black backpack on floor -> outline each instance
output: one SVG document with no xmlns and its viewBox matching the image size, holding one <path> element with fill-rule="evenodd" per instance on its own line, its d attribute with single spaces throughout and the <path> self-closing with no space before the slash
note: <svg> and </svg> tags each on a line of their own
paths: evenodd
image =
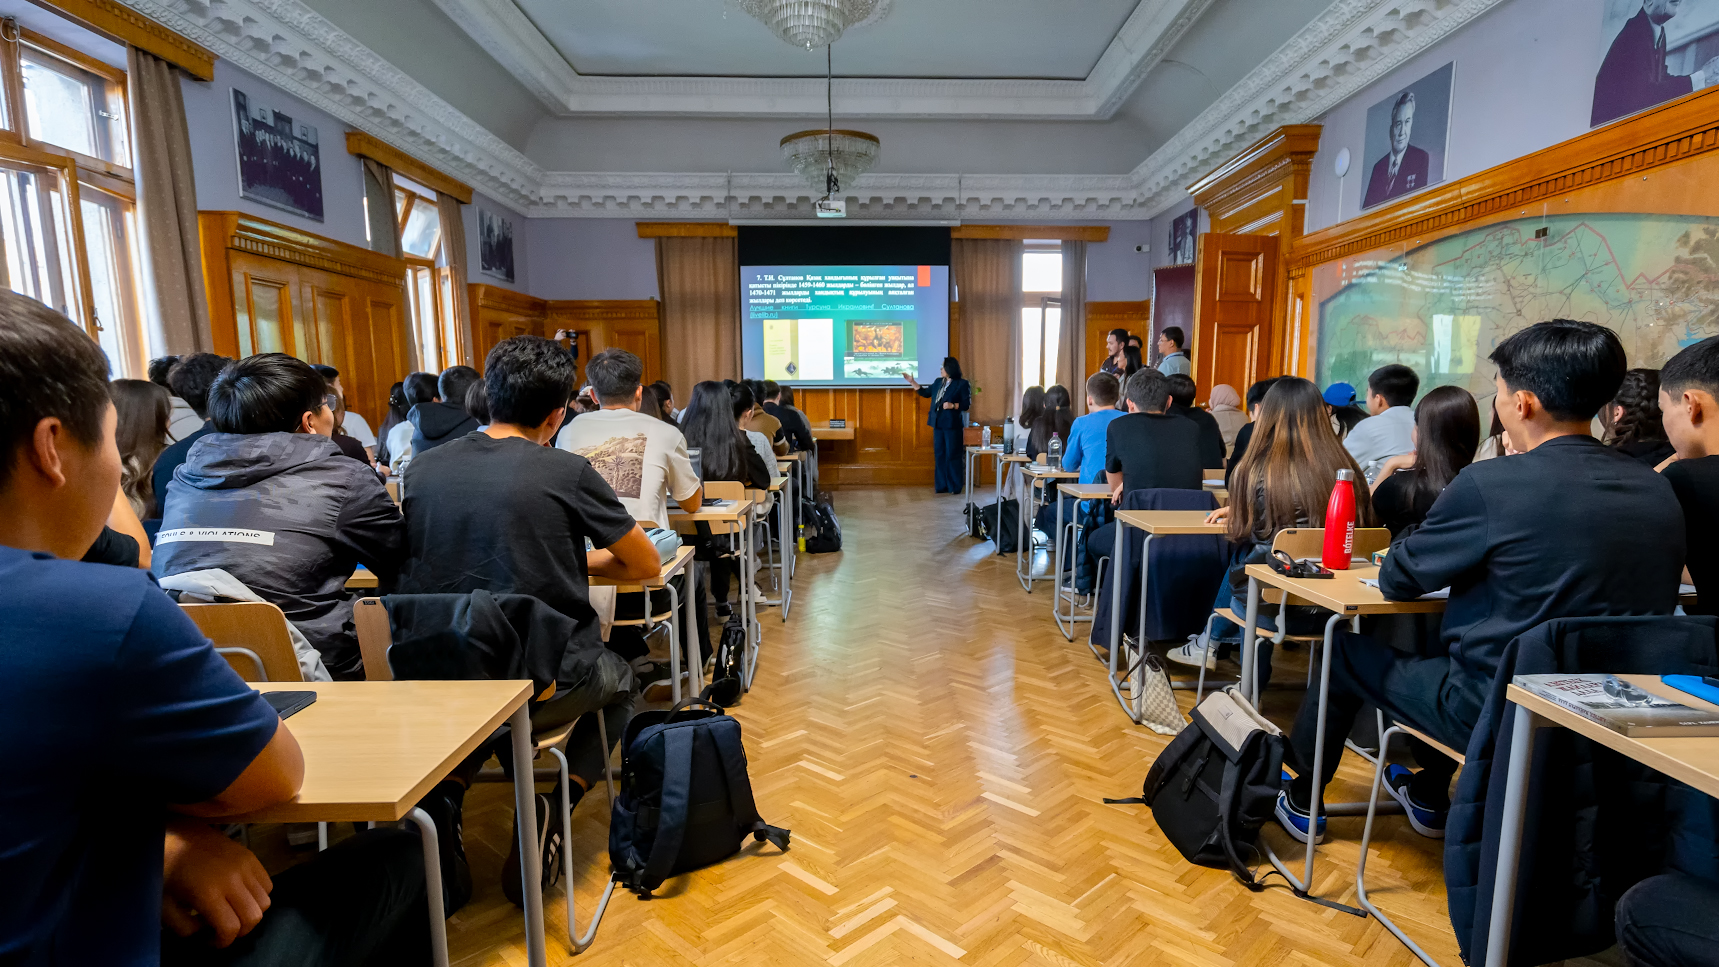
<svg viewBox="0 0 1719 967">
<path fill-rule="evenodd" d="M 1254 845 L 1261 825 L 1271 820 L 1281 783 L 1284 740 L 1281 730 L 1257 713 L 1233 687 L 1209 694 L 1191 713 L 1192 725 L 1178 733 L 1152 765 L 1145 780 L 1142 797 L 1121 800 L 1105 799 L 1105 803 L 1143 803 L 1149 806 L 1160 829 L 1190 863 L 1227 870 L 1252 891 L 1264 889 L 1254 878 L 1248 857 L 1259 858 Z"/>
<path fill-rule="evenodd" d="M 978 514 L 984 535 L 994 540 L 1000 553 L 1012 553 L 1016 552 L 1019 533 L 1019 504 L 1014 498 L 1005 498 L 999 503 L 983 507 Z"/>
<path fill-rule="evenodd" d="M 702 868 L 728 858 L 741 849 L 748 834 L 786 851 L 791 831 L 767 825 L 759 818 L 751 789 L 739 723 L 704 698 L 688 700 L 669 711 L 642 712 L 632 719 L 623 742 L 623 772 L 621 788 L 611 810 L 610 849 L 614 880 L 645 899 L 670 876 Z"/>
<path fill-rule="evenodd" d="M 726 618 L 715 653 L 711 681 L 703 696 L 718 705 L 727 708 L 738 703 L 743 690 L 744 656 L 748 644 L 746 628 L 739 612 L 735 611 Z"/>
<path fill-rule="evenodd" d="M 806 539 L 806 552 L 811 554 L 838 552 L 843 548 L 840 527 L 830 503 L 818 503 L 816 507 L 815 534 Z"/>
</svg>

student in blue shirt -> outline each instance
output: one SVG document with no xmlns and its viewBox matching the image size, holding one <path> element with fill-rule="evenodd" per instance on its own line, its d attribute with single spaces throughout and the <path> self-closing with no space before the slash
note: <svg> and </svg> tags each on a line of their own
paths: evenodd
<svg viewBox="0 0 1719 967">
<path fill-rule="evenodd" d="M 421 853 L 416 836 L 394 829 L 363 834 L 272 880 L 254 855 L 201 818 L 248 813 L 292 798 L 305 771 L 298 743 L 267 702 L 240 680 L 180 609 L 139 569 L 80 563 L 111 509 L 121 473 L 105 359 L 83 330 L 33 299 L 0 291 L 0 502 L 0 659 L 0 815 L 0 963 L 38 965 L 264 964 L 420 964 L 429 960 Z"/>
<path fill-rule="evenodd" d="M 1110 422 L 1123 414 L 1116 407 L 1120 393 L 1120 384 L 1117 377 L 1107 372 L 1099 372 L 1090 377 L 1086 382 L 1087 413 L 1072 422 L 1060 465 L 1064 470 L 1080 472 L 1079 482 L 1083 484 L 1097 483 L 1105 480 L 1106 434 Z M 1071 554 L 1075 561 L 1075 586 L 1078 593 L 1091 593 L 1093 585 L 1093 578 L 1085 554 Z M 1038 528 L 1047 533 L 1055 528 L 1056 510 L 1053 504 L 1039 510 Z M 1065 522 L 1076 522 L 1081 503 L 1065 495 L 1062 514 Z"/>
</svg>

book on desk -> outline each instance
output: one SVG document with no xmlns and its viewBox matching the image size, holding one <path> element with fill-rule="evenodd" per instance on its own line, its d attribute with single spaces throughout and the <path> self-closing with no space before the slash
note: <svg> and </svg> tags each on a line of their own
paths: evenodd
<svg viewBox="0 0 1719 967">
<path fill-rule="evenodd" d="M 1512 682 L 1529 692 L 1629 738 L 1694 737 L 1719 736 L 1719 713 L 1695 708 L 1646 691 L 1612 674 L 1598 673 L 1517 675 Z"/>
</svg>

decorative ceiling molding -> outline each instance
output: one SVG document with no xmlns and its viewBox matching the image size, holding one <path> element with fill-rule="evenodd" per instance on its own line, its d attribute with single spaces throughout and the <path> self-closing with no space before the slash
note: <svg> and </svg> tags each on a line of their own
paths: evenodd
<svg viewBox="0 0 1719 967">
<path fill-rule="evenodd" d="M 820 78 L 582 76 L 512 0 L 432 0 L 557 115 L 769 117 L 816 115 L 824 111 L 824 81 Z M 835 86 L 840 114 L 848 117 L 1031 120 L 1108 119 L 1214 0 L 1141 0 L 1107 47 L 1086 80 L 865 78 L 842 79 Z"/>
</svg>

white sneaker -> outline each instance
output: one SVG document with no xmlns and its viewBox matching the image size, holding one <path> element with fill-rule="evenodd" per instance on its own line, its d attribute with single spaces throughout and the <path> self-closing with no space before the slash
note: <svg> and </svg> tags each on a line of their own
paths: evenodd
<svg viewBox="0 0 1719 967">
<path fill-rule="evenodd" d="M 1187 666 L 1198 667 L 1203 663 L 1207 670 L 1216 670 L 1216 658 L 1201 635 L 1191 635 L 1185 644 L 1169 650 L 1166 655 L 1168 660 Z"/>
</svg>

